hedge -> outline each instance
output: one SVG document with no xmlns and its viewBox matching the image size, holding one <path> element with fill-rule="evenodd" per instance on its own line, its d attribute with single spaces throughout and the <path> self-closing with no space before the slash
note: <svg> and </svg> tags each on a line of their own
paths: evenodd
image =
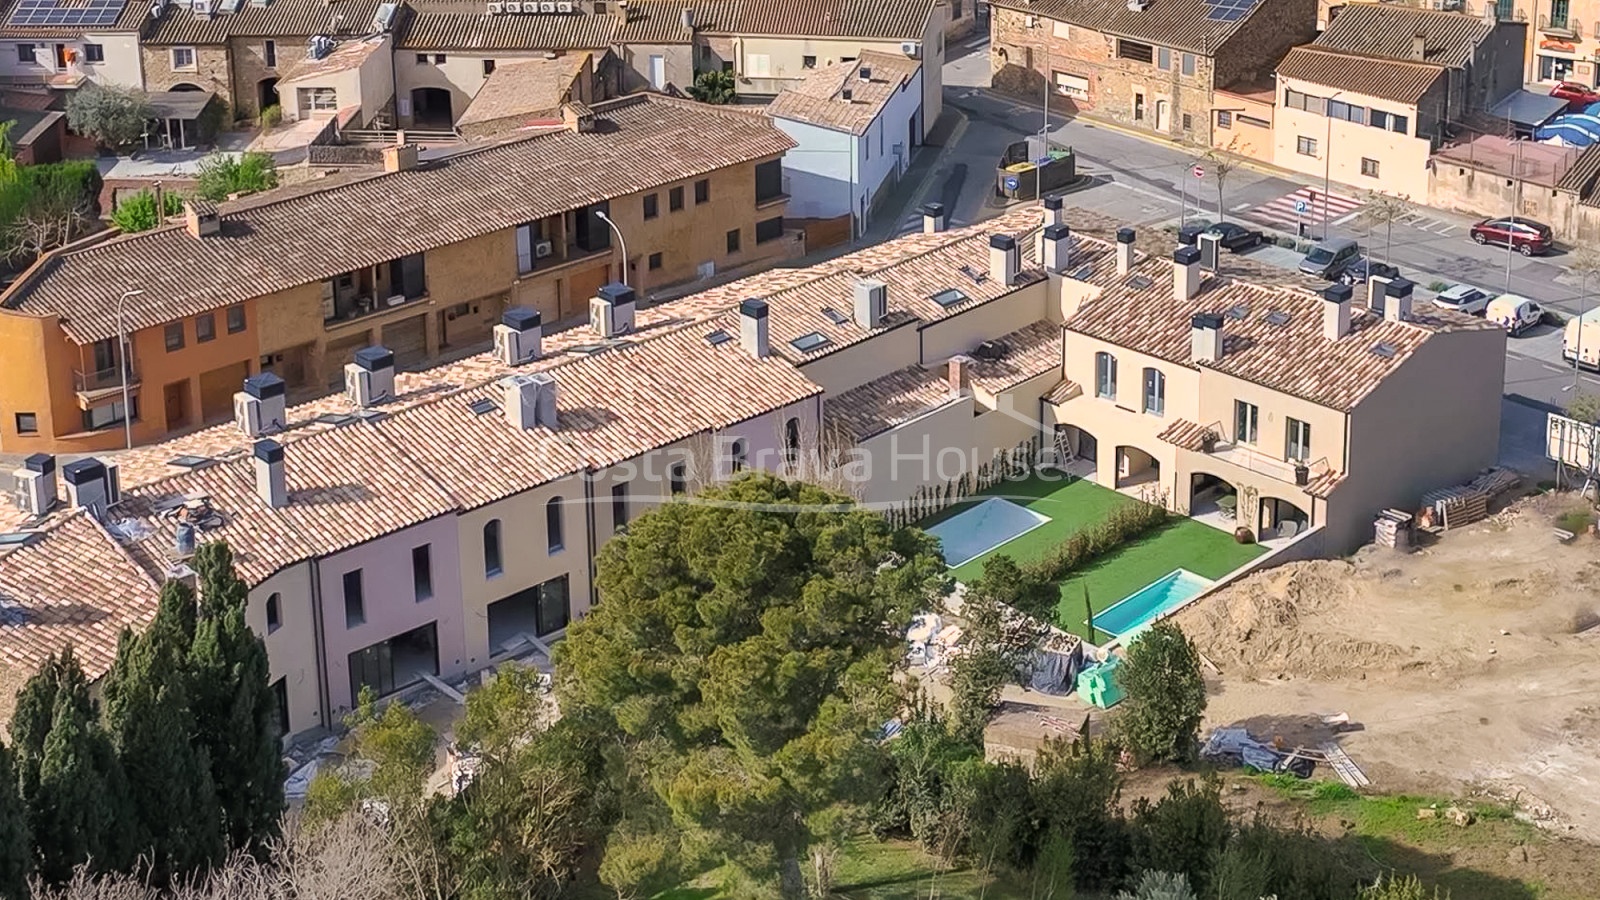
<svg viewBox="0 0 1600 900">
<path fill-rule="evenodd" d="M 1164 525 L 1170 514 L 1163 506 L 1140 501 L 1119 507 L 1098 523 L 1079 529 L 1060 544 L 1047 557 L 1029 566 L 1032 572 L 1053 582 L 1060 582 L 1075 571 L 1113 550 Z"/>
</svg>

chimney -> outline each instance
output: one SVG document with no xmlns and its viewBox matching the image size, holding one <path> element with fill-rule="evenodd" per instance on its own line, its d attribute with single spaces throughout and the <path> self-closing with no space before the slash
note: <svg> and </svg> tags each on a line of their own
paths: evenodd
<svg viewBox="0 0 1600 900">
<path fill-rule="evenodd" d="M 1173 256 L 1174 298 L 1181 302 L 1194 298 L 1198 294 L 1202 278 L 1200 268 L 1200 251 L 1194 247 L 1186 246 L 1177 249 Z"/>
<path fill-rule="evenodd" d="M 1058 274 L 1066 272 L 1070 259 L 1071 239 L 1069 226 L 1063 224 L 1051 224 L 1042 229 L 1040 234 L 1042 249 L 1040 255 L 1044 268 L 1049 272 Z"/>
<path fill-rule="evenodd" d="M 21 468 L 14 471 L 13 475 L 18 484 L 24 511 L 35 517 L 41 517 L 47 514 L 57 501 L 56 471 L 55 456 L 39 453 L 26 457 Z"/>
<path fill-rule="evenodd" d="M 1004 234 L 995 234 L 990 237 L 989 243 L 990 249 L 989 278 L 998 282 L 1008 288 L 1016 279 L 1019 271 L 1020 253 L 1016 240 L 1012 236 Z"/>
<path fill-rule="evenodd" d="M 66 483 L 69 502 L 74 509 L 88 509 L 97 516 L 103 514 L 106 508 L 119 499 L 114 472 L 94 457 L 86 457 L 67 464 L 61 470 L 63 479 Z"/>
<path fill-rule="evenodd" d="M 513 374 L 497 381 L 503 393 L 502 404 L 507 420 L 515 429 L 526 430 L 542 426 L 555 431 L 558 422 L 556 403 L 557 395 L 556 382 L 548 373 Z"/>
<path fill-rule="evenodd" d="M 540 358 L 542 351 L 542 319 L 540 311 L 527 307 L 520 306 L 507 309 L 502 316 L 501 322 L 493 328 L 494 353 L 498 361 L 507 366 L 521 365 Z"/>
<path fill-rule="evenodd" d="M 393 398 L 395 381 L 394 354 L 383 346 L 369 346 L 356 351 L 353 362 L 345 366 L 346 394 L 351 403 L 362 408 L 370 408 Z"/>
<path fill-rule="evenodd" d="M 840 91 L 840 100 L 845 103 L 853 103 L 853 89 L 846 87 Z"/>
<path fill-rule="evenodd" d="M 754 358 L 760 359 L 769 356 L 770 352 L 768 316 L 769 310 L 767 302 L 758 298 L 750 298 L 741 302 L 739 309 L 740 319 L 740 337 L 741 347 Z"/>
<path fill-rule="evenodd" d="M 1483 20 L 1492 27 L 1497 24 L 1499 19 L 1498 14 L 1497 3 L 1493 0 L 1488 0 L 1484 5 Z"/>
<path fill-rule="evenodd" d="M 418 163 L 418 145 L 414 143 L 399 143 L 384 147 L 382 152 L 383 158 L 384 172 L 391 173 L 414 170 Z"/>
<path fill-rule="evenodd" d="M 1042 213 L 1042 226 L 1048 226 L 1058 224 L 1065 224 L 1064 209 L 1064 203 L 1062 198 L 1058 196 L 1044 197 L 1041 205 Z"/>
<path fill-rule="evenodd" d="M 854 322 L 864 330 L 869 331 L 880 326 L 887 314 L 887 284 L 882 281 L 867 279 L 858 279 L 854 287 Z"/>
<path fill-rule="evenodd" d="M 923 221 L 923 233 L 939 233 L 944 231 L 946 227 L 945 210 L 942 203 L 932 202 L 923 206 L 921 210 Z"/>
<path fill-rule="evenodd" d="M 152 188 L 153 200 L 156 219 L 158 224 L 166 222 L 165 207 L 165 191 L 162 182 L 158 180 L 153 183 Z"/>
<path fill-rule="evenodd" d="M 693 32 L 695 25 L 695 17 L 694 10 L 690 8 L 686 8 L 681 11 L 680 18 L 680 23 L 683 30 Z"/>
<path fill-rule="evenodd" d="M 1136 238 L 1136 233 L 1134 229 L 1129 227 L 1123 227 L 1116 232 L 1116 250 L 1117 270 L 1118 276 L 1126 276 L 1131 270 L 1134 260 L 1134 246 Z"/>
<path fill-rule="evenodd" d="M 593 132 L 595 125 L 593 112 L 588 107 L 581 104 L 566 103 L 561 106 L 562 119 L 564 126 L 573 133 L 586 133 Z"/>
<path fill-rule="evenodd" d="M 1191 357 L 1194 362 L 1207 362 L 1214 363 L 1222 357 L 1222 326 L 1223 320 L 1221 315 L 1210 313 L 1197 313 L 1191 317 Z"/>
<path fill-rule="evenodd" d="M 1349 285 L 1335 283 L 1325 288 L 1322 293 L 1325 301 L 1323 310 L 1324 336 L 1328 341 L 1337 341 L 1350 333 L 1353 288 Z"/>
<path fill-rule="evenodd" d="M 286 428 L 286 387 L 284 381 L 273 373 L 265 372 L 244 379 L 242 390 L 234 395 L 235 423 L 246 437 L 260 437 L 266 434 L 282 431 Z"/>
<path fill-rule="evenodd" d="M 1411 43 L 1411 59 L 1422 62 L 1425 58 L 1425 51 L 1426 35 L 1419 31 L 1413 35 Z"/>
<path fill-rule="evenodd" d="M 1411 317 L 1412 298 L 1414 286 L 1410 280 L 1401 277 L 1397 277 L 1390 281 L 1386 288 L 1386 298 L 1384 315 L 1385 321 L 1396 322 L 1408 321 Z"/>
<path fill-rule="evenodd" d="M 220 230 L 220 218 L 214 205 L 204 201 L 193 199 L 189 199 L 184 201 L 184 210 L 186 227 L 190 235 L 197 239 L 218 234 Z"/>
<path fill-rule="evenodd" d="M 871 82 L 871 73 L 872 71 L 870 66 L 862 65 L 858 67 L 858 75 L 860 82 Z"/>
<path fill-rule="evenodd" d="M 962 354 L 951 357 L 947 366 L 947 381 L 950 393 L 954 397 L 962 396 L 967 388 L 967 368 L 973 361 L 969 356 Z"/>
<path fill-rule="evenodd" d="M 601 287 L 590 303 L 590 321 L 592 329 L 600 336 L 608 339 L 618 337 L 633 331 L 636 296 L 634 290 L 622 283 L 610 283 Z"/>
<path fill-rule="evenodd" d="M 256 491 L 260 500 L 272 508 L 282 508 L 288 504 L 284 452 L 282 445 L 273 440 L 265 439 L 255 442 L 252 453 L 254 460 Z"/>
</svg>

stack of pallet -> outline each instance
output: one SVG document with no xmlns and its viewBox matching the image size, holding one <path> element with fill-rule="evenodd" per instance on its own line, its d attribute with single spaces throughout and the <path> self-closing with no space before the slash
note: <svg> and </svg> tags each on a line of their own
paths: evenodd
<svg viewBox="0 0 1600 900">
<path fill-rule="evenodd" d="M 1405 511 L 1394 509 L 1388 509 L 1380 513 L 1375 523 L 1376 541 L 1378 545 L 1405 551 L 1411 546 L 1413 516 Z"/>
<path fill-rule="evenodd" d="M 1438 522 L 1446 529 L 1459 528 L 1487 517 L 1489 503 L 1495 496 L 1517 485 L 1520 481 L 1516 474 L 1503 469 L 1490 469 L 1469 483 L 1441 489 L 1427 493 L 1423 498 L 1424 505 L 1434 510 Z"/>
</svg>

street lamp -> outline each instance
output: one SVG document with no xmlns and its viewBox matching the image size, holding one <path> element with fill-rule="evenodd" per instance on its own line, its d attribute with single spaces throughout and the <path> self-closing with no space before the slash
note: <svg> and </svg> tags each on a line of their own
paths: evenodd
<svg viewBox="0 0 1600 900">
<path fill-rule="evenodd" d="M 604 211 L 596 210 L 595 215 L 601 220 L 606 223 L 617 238 L 623 257 L 620 267 L 620 281 L 624 286 L 628 286 L 628 257 L 625 240 L 619 228 Z"/>
<path fill-rule="evenodd" d="M 1327 240 L 1329 236 L 1328 220 L 1329 210 L 1329 196 L 1331 185 L 1331 126 L 1333 119 L 1331 108 L 1332 102 L 1342 95 L 1343 91 L 1337 91 L 1325 100 L 1326 135 L 1323 151 L 1325 166 L 1322 225 L 1322 239 Z"/>
<path fill-rule="evenodd" d="M 122 412 L 124 421 L 125 449 L 132 449 L 131 420 L 131 411 L 128 378 L 129 371 L 128 345 L 124 320 L 124 308 L 128 299 L 145 293 L 142 289 L 125 291 L 118 300 L 116 311 L 116 317 L 118 333 L 118 363 L 121 383 Z"/>
</svg>

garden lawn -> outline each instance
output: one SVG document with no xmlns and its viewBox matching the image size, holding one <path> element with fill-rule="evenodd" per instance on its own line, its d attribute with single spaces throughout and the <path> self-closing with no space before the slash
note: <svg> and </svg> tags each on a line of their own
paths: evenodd
<svg viewBox="0 0 1600 900">
<path fill-rule="evenodd" d="M 1168 526 L 1103 556 L 1064 581 L 1057 625 L 1085 638 L 1083 591 L 1087 587 L 1092 608 L 1098 613 L 1180 567 L 1215 580 L 1265 552 L 1258 544 L 1240 545 L 1231 534 L 1177 515 Z M 1025 481 L 1003 482 L 975 496 L 979 500 L 998 495 L 1051 518 L 1048 522 L 952 570 L 957 581 L 968 582 L 981 574 L 985 559 L 1003 553 L 1021 562 L 1039 561 L 1074 532 L 1098 521 L 1117 506 L 1138 501 L 1085 480 L 1051 481 L 1035 476 Z M 949 518 L 970 505 L 972 500 L 920 523 L 925 528 Z"/>
</svg>

